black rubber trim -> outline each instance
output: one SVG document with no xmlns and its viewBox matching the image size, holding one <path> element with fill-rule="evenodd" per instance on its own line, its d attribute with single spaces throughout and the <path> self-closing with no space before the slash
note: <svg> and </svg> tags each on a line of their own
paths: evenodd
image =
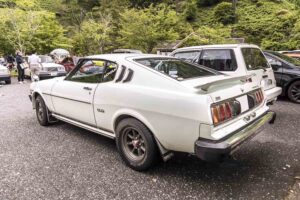
<svg viewBox="0 0 300 200">
<path fill-rule="evenodd" d="M 122 65 L 122 67 L 121 65 L 122 69 L 121 72 L 119 76 L 115 82 L 120 82 L 123 78 L 125 74 L 126 67 Z"/>
<path fill-rule="evenodd" d="M 129 71 L 127 76 L 123 81 L 123 83 L 128 82 L 130 82 L 132 79 L 134 72 L 132 69 L 128 69 L 128 71 Z"/>
<path fill-rule="evenodd" d="M 268 75 L 264 75 L 261 77 L 265 78 L 268 78 Z"/>
</svg>

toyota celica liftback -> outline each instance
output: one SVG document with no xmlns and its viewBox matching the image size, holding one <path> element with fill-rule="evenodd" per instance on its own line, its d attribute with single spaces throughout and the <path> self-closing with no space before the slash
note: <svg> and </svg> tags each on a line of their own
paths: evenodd
<svg viewBox="0 0 300 200">
<path fill-rule="evenodd" d="M 210 161 L 218 159 L 222 156 L 232 153 L 237 147 L 250 138 L 261 129 L 263 125 L 274 122 L 276 114 L 268 110 L 264 93 L 258 85 L 247 81 L 247 77 L 230 77 L 210 69 L 174 58 L 155 55 L 131 54 L 109 54 L 92 56 L 81 59 L 77 65 L 67 76 L 38 82 L 32 83 L 30 96 L 39 123 L 44 126 L 51 124 L 58 120 L 67 122 L 96 133 L 115 139 L 120 156 L 129 167 L 139 171 L 146 170 L 154 164 L 161 155 L 164 160 L 169 159 L 174 152 L 184 152 L 197 155 L 201 159 Z"/>
</svg>

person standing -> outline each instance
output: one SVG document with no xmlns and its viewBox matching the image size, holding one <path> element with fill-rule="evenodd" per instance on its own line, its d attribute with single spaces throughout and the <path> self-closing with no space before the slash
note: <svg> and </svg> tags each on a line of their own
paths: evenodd
<svg viewBox="0 0 300 200">
<path fill-rule="evenodd" d="M 21 65 L 24 61 L 23 60 L 22 55 L 20 51 L 17 51 L 16 54 L 16 59 L 18 74 L 18 82 L 21 84 L 25 83 L 24 82 L 24 70 L 21 66 Z"/>
<path fill-rule="evenodd" d="M 36 52 L 34 53 L 30 56 L 29 55 L 28 61 L 31 72 L 31 80 L 34 81 L 38 81 L 39 79 L 40 64 L 40 60 L 39 56 L 36 55 Z"/>
</svg>

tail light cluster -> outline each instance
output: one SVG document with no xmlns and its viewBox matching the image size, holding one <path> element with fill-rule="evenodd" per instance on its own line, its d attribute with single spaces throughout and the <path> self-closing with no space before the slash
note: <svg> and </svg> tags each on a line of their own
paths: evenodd
<svg viewBox="0 0 300 200">
<path fill-rule="evenodd" d="M 212 117 L 214 125 L 218 125 L 235 117 L 241 114 L 241 106 L 240 102 L 235 99 L 233 99 L 220 103 L 211 105 L 211 109 Z M 264 96 L 261 90 L 257 90 L 257 91 L 250 93 L 247 94 L 248 99 L 248 103 L 249 109 L 251 109 L 262 103 L 264 100 Z"/>
<path fill-rule="evenodd" d="M 256 104 L 259 104 L 263 102 L 264 100 L 264 96 L 261 90 L 257 90 L 259 91 L 254 92 L 255 100 L 256 100 Z"/>
<path fill-rule="evenodd" d="M 230 100 L 232 101 L 225 102 L 220 104 L 214 105 L 211 107 L 212 116 L 214 125 L 217 125 L 234 117 L 240 114 L 241 112 L 241 106 L 239 101 L 235 100 Z"/>
</svg>

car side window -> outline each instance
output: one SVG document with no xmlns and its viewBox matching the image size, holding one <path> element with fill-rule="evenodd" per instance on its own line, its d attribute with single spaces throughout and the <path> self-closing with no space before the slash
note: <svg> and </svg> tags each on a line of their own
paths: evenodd
<svg viewBox="0 0 300 200">
<path fill-rule="evenodd" d="M 208 50 L 203 50 L 199 61 L 199 64 L 213 69 L 219 71 L 235 71 L 237 68 L 237 64 L 234 52 L 232 49 L 210 49 Z"/>
<path fill-rule="evenodd" d="M 184 61 L 193 62 L 199 58 L 201 51 L 185 51 L 183 52 L 179 52 L 174 54 L 174 57 L 184 60 Z"/>
<path fill-rule="evenodd" d="M 70 81 L 88 83 L 98 83 L 110 81 L 114 79 L 116 72 L 117 68 L 117 64 L 108 61 L 98 60 L 92 60 L 88 59 L 86 60 L 82 60 L 76 68 L 77 69 L 73 70 L 66 80 Z"/>
</svg>

